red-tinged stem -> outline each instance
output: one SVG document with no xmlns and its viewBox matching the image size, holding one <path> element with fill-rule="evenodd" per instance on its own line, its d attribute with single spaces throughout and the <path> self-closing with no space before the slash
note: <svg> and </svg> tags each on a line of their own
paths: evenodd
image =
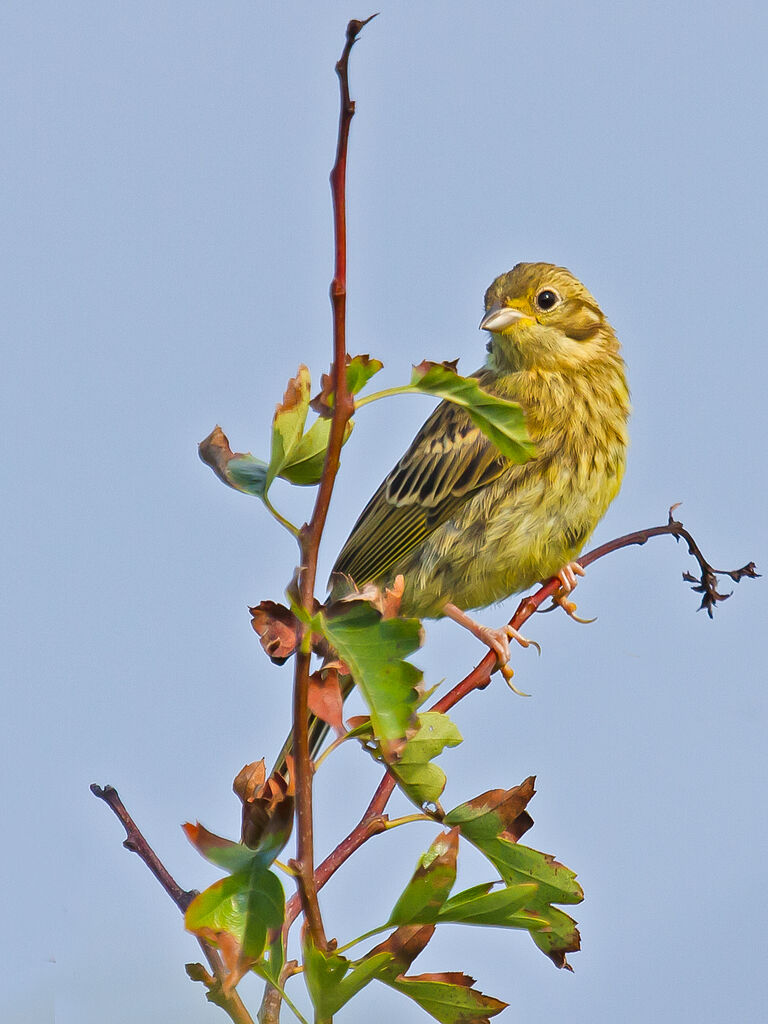
<svg viewBox="0 0 768 1024">
<path fill-rule="evenodd" d="M 122 844 L 125 848 L 137 854 L 157 879 L 183 915 L 197 892 L 183 890 L 173 878 L 152 849 L 122 802 L 116 789 L 108 784 L 103 788 L 93 783 L 90 787 L 92 793 L 108 805 L 125 828 L 126 838 Z M 235 1024 L 255 1024 L 236 991 L 225 992 L 221 987 L 227 974 L 217 950 L 206 941 L 198 937 L 198 943 L 218 983 L 215 1002 L 223 1008 Z"/>
<path fill-rule="evenodd" d="M 346 424 L 354 411 L 354 403 L 346 388 L 346 170 L 349 130 L 355 107 L 349 93 L 348 74 L 349 57 L 359 33 L 370 18 L 365 21 L 351 20 L 347 27 L 345 44 L 336 68 L 340 86 L 340 109 L 336 157 L 330 176 L 334 218 L 335 266 L 330 291 L 333 314 L 333 354 L 332 375 L 335 393 L 333 414 L 323 473 L 310 522 L 300 530 L 301 569 L 299 591 L 302 606 L 312 614 L 319 548 L 338 469 Z M 296 805 L 297 856 L 292 866 L 296 872 L 298 894 L 312 940 L 316 947 L 323 950 L 327 948 L 314 877 L 314 860 L 312 794 L 312 768 L 308 735 L 309 721 L 308 702 L 310 654 L 300 652 L 296 659 L 293 704 L 293 747 Z"/>
<path fill-rule="evenodd" d="M 703 594 L 701 606 L 710 613 L 716 602 L 728 597 L 716 592 L 716 575 L 728 575 L 735 583 L 745 577 L 754 578 L 758 575 L 752 562 L 737 570 L 715 570 L 708 563 L 691 535 L 680 522 L 673 520 L 671 511 L 666 525 L 629 533 L 597 547 L 579 558 L 580 565 L 584 568 L 612 552 L 634 545 L 643 545 L 653 537 L 669 535 L 686 541 L 689 552 L 697 561 L 701 570 L 700 580 L 685 573 L 684 578 L 689 582 L 698 584 L 694 589 Z M 321 888 L 346 860 L 371 837 L 386 830 L 384 810 L 395 787 L 394 777 L 387 773 L 382 779 L 370 804 L 357 825 L 318 867 L 315 876 L 316 888 Z M 463 679 L 429 709 L 444 713 L 473 691 L 485 688 L 490 682 L 497 665 L 496 653 L 489 651 L 479 664 Z M 517 630 L 549 598 L 555 595 L 561 586 L 560 580 L 555 577 L 546 582 L 532 595 L 521 601 L 509 623 Z M 286 905 L 286 930 L 290 925 L 301 908 L 295 897 Z"/>
</svg>

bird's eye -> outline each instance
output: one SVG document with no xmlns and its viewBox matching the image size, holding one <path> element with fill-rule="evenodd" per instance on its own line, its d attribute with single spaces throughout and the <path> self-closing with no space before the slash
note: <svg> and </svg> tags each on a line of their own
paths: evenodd
<svg viewBox="0 0 768 1024">
<path fill-rule="evenodd" d="M 537 305 L 541 310 L 546 311 L 551 310 L 560 300 L 560 298 L 556 292 L 550 289 L 545 289 L 538 293 L 535 300 Z"/>
</svg>

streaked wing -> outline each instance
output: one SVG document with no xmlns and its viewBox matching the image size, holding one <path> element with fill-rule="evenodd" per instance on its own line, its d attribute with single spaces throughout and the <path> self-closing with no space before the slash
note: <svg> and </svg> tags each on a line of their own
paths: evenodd
<svg viewBox="0 0 768 1024">
<path fill-rule="evenodd" d="M 361 514 L 339 556 L 333 571 L 350 577 L 358 586 L 381 577 L 459 509 L 471 496 L 497 478 L 510 465 L 460 406 L 445 401 L 439 405 L 420 430 L 410 447 L 384 481 Z"/>
</svg>

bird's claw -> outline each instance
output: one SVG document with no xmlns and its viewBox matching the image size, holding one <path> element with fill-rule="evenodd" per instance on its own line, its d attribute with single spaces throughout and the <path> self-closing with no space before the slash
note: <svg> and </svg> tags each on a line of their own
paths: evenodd
<svg viewBox="0 0 768 1024">
<path fill-rule="evenodd" d="M 577 605 L 572 601 L 568 600 L 568 597 L 578 583 L 578 577 L 585 576 L 585 571 L 577 561 L 572 561 L 565 566 L 556 574 L 562 586 L 552 597 L 553 605 L 559 605 L 574 621 L 584 624 L 592 624 L 597 618 L 586 619 L 576 615 Z"/>
</svg>

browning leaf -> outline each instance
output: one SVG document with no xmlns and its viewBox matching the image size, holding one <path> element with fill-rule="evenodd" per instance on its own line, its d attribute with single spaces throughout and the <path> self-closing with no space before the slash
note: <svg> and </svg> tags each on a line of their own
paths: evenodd
<svg viewBox="0 0 768 1024">
<path fill-rule="evenodd" d="M 446 824 L 460 825 L 463 833 L 470 839 L 491 838 L 499 835 L 516 843 L 533 824 L 533 820 L 525 809 L 534 794 L 535 776 L 530 776 L 520 785 L 507 790 L 498 789 L 485 792 L 456 808 L 445 817 Z"/>
<path fill-rule="evenodd" d="M 247 848 L 260 854 L 260 860 L 265 866 L 273 860 L 288 841 L 292 827 L 294 799 L 293 782 L 288 780 L 280 773 L 275 773 L 267 779 L 265 775 L 265 763 L 263 759 L 246 766 L 239 772 L 233 783 L 233 790 L 242 803 L 242 842 Z"/>
<path fill-rule="evenodd" d="M 333 665 L 327 665 L 310 676 L 309 682 L 308 703 L 309 709 L 315 716 L 328 724 L 336 731 L 337 735 L 343 735 L 346 731 L 342 718 L 343 700 L 339 679 L 339 669 Z"/>
<path fill-rule="evenodd" d="M 359 392 L 373 375 L 381 370 L 383 365 L 378 359 L 372 358 L 367 354 L 350 357 L 347 353 L 346 360 L 347 388 L 349 393 L 354 395 Z M 334 391 L 331 373 L 321 375 L 321 392 L 312 399 L 310 406 L 317 414 L 324 418 L 330 418 L 332 414 L 334 401 Z"/>
<path fill-rule="evenodd" d="M 489 1024 L 489 1018 L 501 1013 L 508 1005 L 473 988 L 474 979 L 460 972 L 439 972 L 407 977 L 403 976 L 387 982 L 393 988 L 412 999 L 428 1013 L 442 1024 Z"/>
<path fill-rule="evenodd" d="M 394 977 L 406 970 L 427 945 L 435 931 L 434 925 L 407 925 L 399 927 L 384 941 L 376 946 L 367 954 L 366 959 L 385 953 L 389 954 L 393 959 L 393 963 L 386 968 L 386 972 Z"/>
<path fill-rule="evenodd" d="M 297 642 L 297 634 L 298 622 L 293 612 L 282 604 L 266 599 L 258 605 L 250 608 L 252 626 L 259 636 L 263 649 L 274 663 L 280 665 L 295 653 Z"/>
</svg>

